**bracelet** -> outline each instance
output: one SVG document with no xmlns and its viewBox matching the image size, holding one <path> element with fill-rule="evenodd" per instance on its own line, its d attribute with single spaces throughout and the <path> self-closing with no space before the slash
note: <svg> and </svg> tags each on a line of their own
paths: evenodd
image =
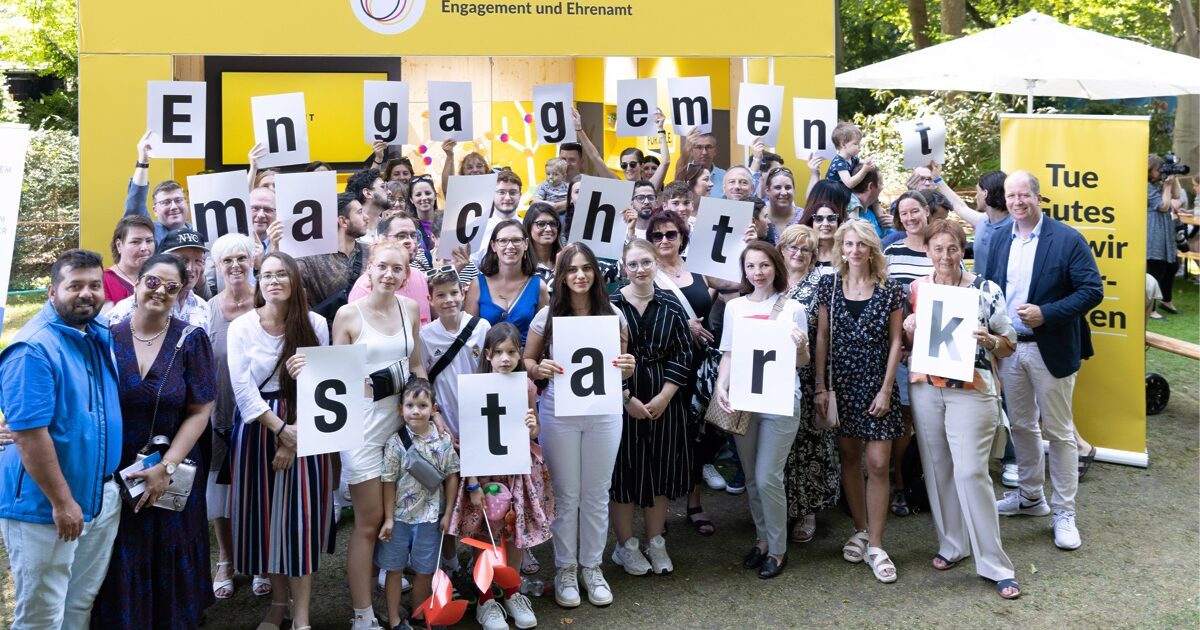
<svg viewBox="0 0 1200 630">
<path fill-rule="evenodd" d="M 287 425 L 286 422 L 281 419 L 281 423 L 279 426 L 279 428 L 273 431 L 276 436 L 279 436 L 284 429 Z"/>
<path fill-rule="evenodd" d="M 934 184 L 940 184 L 943 182 L 943 178 L 939 177 L 937 177 L 932 180 Z"/>
<path fill-rule="evenodd" d="M 473 492 L 479 490 L 482 486 L 478 483 L 469 485 L 463 489 L 467 492 Z"/>
<path fill-rule="evenodd" d="M 136 163 L 135 161 L 135 167 L 138 168 L 149 168 L 150 164 L 146 162 L 137 161 Z"/>
</svg>

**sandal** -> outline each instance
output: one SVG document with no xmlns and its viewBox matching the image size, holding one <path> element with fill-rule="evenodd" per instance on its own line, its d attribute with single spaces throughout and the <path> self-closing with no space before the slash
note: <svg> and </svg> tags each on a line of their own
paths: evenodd
<svg viewBox="0 0 1200 630">
<path fill-rule="evenodd" d="M 259 576 L 255 576 L 252 581 L 252 590 L 255 596 L 261 597 L 271 594 L 272 590 L 272 586 L 269 578 Z"/>
<path fill-rule="evenodd" d="M 931 563 L 934 569 L 940 571 L 945 571 L 951 569 L 957 565 L 961 559 L 950 561 L 939 553 L 934 556 Z M 941 563 L 939 567 L 939 562 Z"/>
<path fill-rule="evenodd" d="M 858 563 L 863 561 L 864 555 L 868 549 L 869 539 L 867 530 L 857 530 L 843 547 L 843 559 L 852 563 Z"/>
<path fill-rule="evenodd" d="M 801 517 L 796 523 L 791 532 L 790 540 L 797 543 L 806 543 L 811 541 L 815 534 L 816 525 L 815 518 L 815 514 L 808 514 Z"/>
<path fill-rule="evenodd" d="M 1016 579 L 1012 578 L 997 581 L 995 584 L 996 589 L 998 593 L 1003 599 L 1010 600 L 1015 600 L 1021 596 L 1021 591 Z M 1015 593 L 1007 595 L 1003 592 L 1010 588 L 1015 589 Z"/>
<path fill-rule="evenodd" d="M 536 575 L 540 570 L 540 564 L 539 562 L 530 549 L 525 549 L 524 552 L 520 568 L 520 572 L 524 575 Z"/>
<path fill-rule="evenodd" d="M 877 580 L 883 583 L 892 583 L 896 581 L 898 577 L 896 568 L 889 555 L 882 548 L 876 547 L 868 547 L 865 559 L 867 563 L 871 568 Z M 886 573 L 890 568 L 891 574 L 887 575 Z"/>
<path fill-rule="evenodd" d="M 1078 478 L 1082 479 L 1089 469 L 1095 458 L 1097 451 L 1097 447 L 1093 446 L 1092 447 L 1087 455 L 1082 455 L 1078 457 Z"/>
<path fill-rule="evenodd" d="M 890 510 L 892 514 L 898 517 L 904 517 L 910 515 L 911 511 L 906 501 L 904 489 L 896 489 L 893 493 L 893 497 L 890 506 Z"/>
<path fill-rule="evenodd" d="M 234 594 L 234 582 L 231 571 L 229 579 L 213 582 L 213 589 L 214 597 L 219 600 L 231 599 Z M 222 566 L 231 566 L 231 561 L 217 562 L 217 569 L 215 573 L 220 572 Z"/>
<path fill-rule="evenodd" d="M 715 532 L 715 527 L 712 521 L 705 518 L 697 519 L 692 517 L 696 515 L 704 513 L 703 506 L 687 507 L 687 518 L 698 534 L 705 536 L 712 536 Z"/>
</svg>

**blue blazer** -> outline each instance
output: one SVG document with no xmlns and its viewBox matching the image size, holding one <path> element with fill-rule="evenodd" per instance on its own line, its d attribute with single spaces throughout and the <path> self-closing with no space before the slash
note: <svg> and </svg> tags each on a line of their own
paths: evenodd
<svg viewBox="0 0 1200 630">
<path fill-rule="evenodd" d="M 1049 371 L 1057 378 L 1064 378 L 1078 371 L 1082 360 L 1094 355 L 1085 315 L 1103 301 L 1103 283 L 1087 240 L 1075 229 L 1044 215 L 1029 287 L 1028 302 L 1041 308 L 1046 323 L 1032 330 L 1040 352 Z M 992 236 L 986 269 L 982 270 L 982 275 L 1007 291 L 1007 271 L 1011 242 L 1010 232 L 1002 232 Z"/>
</svg>

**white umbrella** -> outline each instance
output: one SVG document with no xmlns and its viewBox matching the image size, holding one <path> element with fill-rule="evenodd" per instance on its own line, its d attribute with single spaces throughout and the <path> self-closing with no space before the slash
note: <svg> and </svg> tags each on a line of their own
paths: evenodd
<svg viewBox="0 0 1200 630">
<path fill-rule="evenodd" d="M 835 77 L 835 87 L 990 92 L 1030 95 L 1029 108 L 1032 112 L 1032 96 L 1080 97 L 1090 99 L 1113 99 L 1200 93 L 1200 59 L 1062 24 L 1053 18 L 1036 12 L 1031 12 L 1015 19 L 1009 24 L 840 74 Z"/>
</svg>

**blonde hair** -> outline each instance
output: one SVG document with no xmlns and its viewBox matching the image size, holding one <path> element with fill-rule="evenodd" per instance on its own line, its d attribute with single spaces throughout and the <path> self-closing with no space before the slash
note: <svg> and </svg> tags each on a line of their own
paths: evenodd
<svg viewBox="0 0 1200 630">
<path fill-rule="evenodd" d="M 657 252 L 655 247 L 648 240 L 641 238 L 634 238 L 625 244 L 622 255 L 622 263 L 630 252 L 635 249 L 640 249 L 649 253 L 657 260 Z"/>
<path fill-rule="evenodd" d="M 811 227 L 804 225 L 791 225 L 784 229 L 778 238 L 777 243 L 777 247 L 782 255 L 784 246 L 793 245 L 799 247 L 808 247 L 812 252 L 810 259 L 809 267 L 805 271 L 810 271 L 815 265 L 817 259 L 818 239 L 815 232 Z"/>
<path fill-rule="evenodd" d="M 545 164 L 545 169 L 547 173 L 554 171 L 558 172 L 560 174 L 560 178 L 564 178 L 567 171 L 567 163 L 565 159 L 557 157 L 554 157 L 547 160 Z"/>
<path fill-rule="evenodd" d="M 842 251 L 846 234 L 852 231 L 856 233 L 860 240 L 867 244 L 870 250 L 868 261 L 868 275 L 875 279 L 877 285 L 883 285 L 886 281 L 888 276 L 887 267 L 887 260 L 882 251 L 881 242 L 873 226 L 868 221 L 857 219 L 852 219 L 841 225 L 835 233 L 834 237 L 835 249 L 834 265 L 837 272 L 843 275 L 848 274 L 848 263 L 844 255 L 840 253 Z"/>
<path fill-rule="evenodd" d="M 408 268 L 410 261 L 410 256 L 408 252 L 400 242 L 390 239 L 382 239 L 376 241 L 372 246 L 368 260 L 368 264 L 375 262 L 378 256 L 385 251 L 393 250 L 401 254 L 406 271 L 406 275 L 409 273 Z"/>
</svg>

